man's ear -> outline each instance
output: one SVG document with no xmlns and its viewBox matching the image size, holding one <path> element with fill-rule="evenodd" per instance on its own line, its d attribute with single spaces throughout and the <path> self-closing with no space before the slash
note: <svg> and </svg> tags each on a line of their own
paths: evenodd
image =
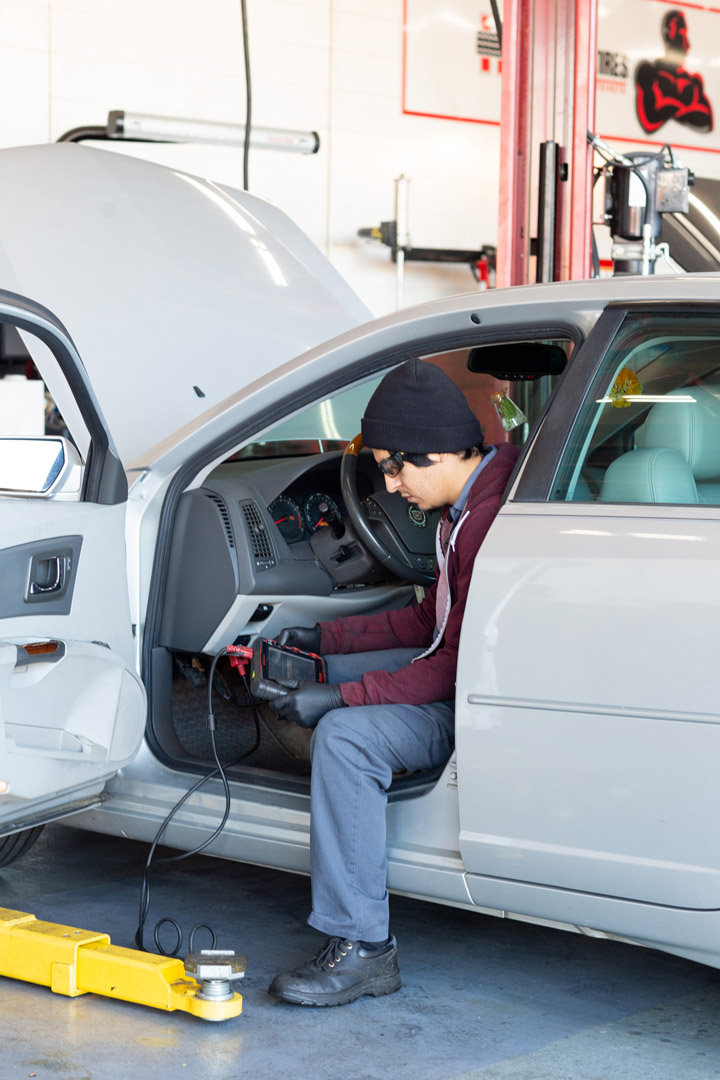
<svg viewBox="0 0 720 1080">
<path fill-rule="evenodd" d="M 445 452 L 439 453 L 427 453 L 426 457 L 433 462 L 440 463 L 446 460 L 449 455 Z"/>
</svg>

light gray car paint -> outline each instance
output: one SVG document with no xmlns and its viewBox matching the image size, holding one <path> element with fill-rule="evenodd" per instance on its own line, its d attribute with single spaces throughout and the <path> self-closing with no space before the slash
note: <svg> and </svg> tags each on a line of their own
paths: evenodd
<svg viewBox="0 0 720 1080">
<path fill-rule="evenodd" d="M 258 353 L 252 350 L 249 361 L 234 368 L 217 363 L 210 374 L 211 395 L 188 406 L 185 394 L 197 372 L 184 352 L 181 370 L 173 371 L 173 350 L 162 347 L 150 356 L 142 350 L 145 339 L 158 343 L 157 329 L 175 323 L 179 310 L 169 295 L 176 278 L 173 259 L 187 258 L 196 273 L 205 268 L 216 286 L 218 279 L 197 254 L 192 244 L 181 251 L 171 228 L 171 215 L 153 201 L 146 203 L 142 192 L 148 172 L 118 166 L 117 181 L 109 182 L 106 174 L 116 168 L 98 160 L 98 153 L 68 147 L 74 153 L 92 154 L 92 166 L 86 175 L 85 198 L 94 197 L 92 221 L 98 232 L 80 227 L 77 218 L 82 202 L 61 186 L 61 194 L 74 209 L 69 229 L 61 220 L 63 203 L 59 199 L 52 215 L 47 185 L 32 175 L 44 158 L 23 150 L 23 161 L 13 158 L 9 170 L 21 207 L 32 204 L 20 198 L 22 170 L 28 170 L 30 195 L 42 190 L 45 210 L 38 220 L 52 252 L 53 273 L 39 274 L 39 283 L 66 308 L 58 312 L 70 324 L 80 343 L 90 347 L 88 370 L 109 418 L 117 413 L 121 430 L 126 426 L 128 402 L 134 411 L 134 423 L 145 423 L 140 441 L 134 444 L 132 431 L 124 444 L 125 461 L 136 451 L 145 468 L 131 492 L 132 523 L 128 529 L 131 602 L 142 635 L 145 591 L 137 584 L 148 577 L 160 515 L 160 505 L 177 470 L 198 461 L 196 483 L 213 464 L 204 457 L 227 443 L 235 432 L 240 442 L 255 436 L 278 419 L 269 419 L 274 410 L 285 416 L 305 403 L 309 396 L 322 397 L 336 387 L 418 352 L 426 353 L 521 333 L 540 334 L 543 327 L 565 323 L 587 334 L 607 302 L 641 300 L 678 303 L 684 301 L 717 302 L 719 281 L 717 277 L 585 282 L 510 290 L 489 294 L 472 294 L 410 309 L 344 333 L 327 344 L 305 349 L 311 340 L 319 341 L 323 331 L 311 331 L 317 297 L 303 293 L 303 283 L 313 276 L 313 267 L 293 278 L 299 295 L 305 295 L 310 308 L 305 312 L 308 328 L 297 351 L 306 350 L 298 359 L 275 368 L 292 333 L 273 325 L 262 334 L 253 322 L 254 343 L 278 331 L 280 344 L 272 356 L 266 351 L 260 364 L 253 362 Z M 554 852 L 546 860 L 533 846 L 536 840 L 530 828 L 522 832 L 523 849 L 517 859 L 517 848 L 504 852 L 484 842 L 488 829 L 482 816 L 486 811 L 501 823 L 522 824 L 520 809 L 525 809 L 527 825 L 532 825 L 536 806 L 524 790 L 497 785 L 491 806 L 483 790 L 480 755 L 485 752 L 482 741 L 488 731 L 496 739 L 498 727 L 511 732 L 505 746 L 518 756 L 517 782 L 534 780 L 541 795 L 544 768 L 554 778 L 562 767 L 563 749 L 541 738 L 522 740 L 515 737 L 504 716 L 515 718 L 519 703 L 531 702 L 535 727 L 541 732 L 549 703 L 554 708 L 559 698 L 541 691 L 542 665 L 533 661 L 530 644 L 524 641 L 513 658 L 514 669 L 529 681 L 526 690 L 476 684 L 477 652 L 484 640 L 499 604 L 512 625 L 514 604 L 520 614 L 525 603 L 522 572 L 507 574 L 507 560 L 520 569 L 524 561 L 539 555 L 527 553 L 527 508 L 513 503 L 512 497 L 503 509 L 478 559 L 472 590 L 471 614 L 463 638 L 458 676 L 459 741 L 456 761 L 450 762 L 435 785 L 424 785 L 410 797 L 393 797 L 388 809 L 389 887 L 407 893 L 504 915 L 513 912 L 525 918 L 546 920 L 585 932 L 623 936 L 720 965 L 720 916 L 717 911 L 691 911 L 713 893 L 694 893 L 692 880 L 675 884 L 668 875 L 671 892 L 649 893 L 640 901 L 627 888 L 624 895 L 613 894 L 601 875 L 591 879 L 593 862 L 591 846 L 587 845 L 586 867 Z M 288 783 L 283 791 L 271 783 L 233 783 L 233 813 L 226 829 L 211 850 L 215 854 L 305 872 L 308 866 L 308 794 Z M 132 762 L 107 783 L 104 809 L 90 811 L 77 819 L 77 824 L 120 835 L 151 839 L 171 806 L 188 785 L 188 777 L 161 764 L 144 743 Z M 168 831 L 167 841 L 180 848 L 188 848 L 206 836 L 222 812 L 223 799 L 219 783 L 211 780 L 206 793 L 187 802 Z M 96 267 L 99 287 L 86 294 L 94 299 L 104 291 L 116 303 L 98 308 L 82 303 L 82 288 L 75 298 L 69 285 L 58 286 L 53 279 L 63 265 L 61 252 L 78 226 L 81 240 L 80 263 Z M 161 276 L 159 309 L 152 312 L 130 284 L 126 293 L 116 287 L 128 283 L 133 243 L 136 250 L 147 232 Z M 207 204 L 194 220 L 222 232 L 219 216 L 212 225 L 208 220 L 216 211 L 230 220 L 246 204 L 234 201 L 231 214 L 209 195 L 218 191 L 172 173 L 170 211 L 187 205 L 178 192 L 194 191 L 194 197 Z M 200 277 L 198 304 L 214 325 L 239 332 L 240 319 L 234 320 L 226 308 L 238 295 L 223 287 L 213 290 Z M 563 724 L 563 715 L 581 723 L 586 716 L 596 720 L 609 699 L 599 700 L 585 690 L 562 703 L 554 723 Z M 581 807 L 584 813 L 572 836 L 575 848 L 582 850 L 592 802 L 582 776 L 569 776 L 568 804 Z M 635 849 L 620 854 L 642 869 L 645 845 L 661 844 L 663 839 L 649 834 L 650 825 L 634 818 L 628 827 Z M 614 745 L 622 735 L 615 726 L 609 747 L 602 746 L 605 767 L 612 771 L 617 758 L 631 774 L 633 762 L 639 767 L 637 748 L 626 762 L 622 747 Z M 359 313 L 357 307 L 345 297 L 346 314 L 338 316 L 337 293 L 328 286 L 333 302 L 324 306 L 321 295 L 318 312 L 322 323 L 329 310 L 347 328 Z M 292 597 L 294 621 L 314 620 L 314 597 Z M 684 785 L 690 789 L 696 779 L 692 769 L 677 772 L 678 789 L 668 810 L 680 812 Z M 29 258 L 7 256 L 4 271 L 12 280 L 17 266 L 30 282 L 34 271 Z M 604 729 L 596 726 L 589 734 L 582 750 L 592 756 L 606 735 Z M 610 831 L 618 832 L 623 819 L 618 802 L 609 804 Z M 554 508 L 547 516 L 549 535 L 563 528 L 563 514 Z M 232 264 L 227 245 L 235 252 L 235 241 L 218 237 L 224 269 Z M 549 800 L 537 802 L 539 830 L 553 813 Z M 712 709 L 700 703 L 682 719 L 693 723 L 699 713 L 715 719 Z M 122 742 L 122 731 L 118 731 L 117 758 L 131 756 L 132 739 Z M 121 346 L 104 348 L 104 338 L 111 337 L 119 321 L 122 328 Z M 254 254 L 244 247 L 256 270 L 262 261 L 269 275 L 270 266 L 256 247 Z M 123 247 L 114 235 L 118 221 L 134 242 Z M 148 296 L 154 296 L 155 279 L 142 272 L 139 277 Z M 652 507 L 637 515 L 635 507 L 619 514 L 652 521 Z M 92 611 L 90 581 L 83 588 L 85 611 Z M 594 558 L 593 552 L 580 546 L 569 558 Z M 105 205 L 96 196 L 106 184 L 113 194 Z M 697 811 L 704 825 L 713 820 L 704 803 Z M 99 251 L 93 237 L 110 241 L 110 250 Z M 116 507 L 98 507 L 98 514 L 118 516 Z M 714 878 L 714 866 L 709 862 L 710 873 L 699 873 L 698 882 Z M 23 230 L 8 228 L 7 233 L 19 244 Z M 653 888 L 649 876 L 639 873 L 640 887 Z M 74 174 L 75 164 L 60 167 L 60 177 Z M 23 209 L 23 223 L 26 230 L 34 222 L 31 214 Z M 592 622 L 595 611 L 587 593 L 587 621 Z M 270 222 L 256 206 L 252 220 Z M 129 353 L 140 341 L 142 362 Z M 283 304 L 263 310 L 274 312 L 278 323 Z M 548 561 L 556 557 L 554 543 L 548 542 Z M 65 506 L 62 518 L 70 522 L 73 508 Z M 156 231 L 150 208 L 159 215 L 160 228 Z M 122 383 L 123 392 L 113 404 L 113 391 Z M 156 408 L 162 396 L 169 402 L 168 410 Z M 672 824 L 678 839 L 682 833 L 682 821 Z M 504 538 L 500 551 L 492 545 L 495 536 Z M 103 213 L 115 223 L 100 228 Z M 610 883 L 622 882 L 622 865 Z M 272 255 L 279 253 L 274 241 L 266 247 Z M 652 583 L 652 598 L 657 597 L 660 583 Z M 127 633 L 122 633 L 123 651 L 127 656 Z M 128 380 L 118 380 L 118 372 L 128 370 Z M 249 280 L 246 271 L 235 269 L 245 283 Z M 272 226 L 278 231 L 283 223 L 275 216 Z M 27 249 L 37 256 L 40 241 Z M 602 824 L 592 820 L 592 827 L 602 833 Z M 603 892 L 583 892 L 583 884 Z M 654 723 L 666 723 L 666 718 L 654 715 Z M 673 847 L 668 861 L 678 862 Z M 200 243 L 199 234 L 191 229 L 190 236 Z M 527 869 L 534 876 L 528 881 L 522 876 Z M 177 342 L 173 327 L 167 340 Z M 2 157 L 0 153 L 0 191 L 2 187 Z M 228 367 L 236 381 L 229 385 Z M 269 292 L 273 293 L 272 281 L 265 280 Z M 245 232 L 235 219 L 234 230 Z M 198 322 L 193 320 L 194 334 L 199 332 Z M 196 348 L 200 342 L 196 335 L 191 339 Z M 507 584 L 504 592 L 498 586 L 504 579 Z M 656 714 L 655 704 L 644 711 Z M 640 558 L 646 561 L 646 553 L 638 549 Z M 611 514 L 607 508 L 600 508 L 600 514 Z M 145 370 L 152 360 L 152 375 Z M 496 862 L 483 862 L 492 854 Z M 569 868 L 563 877 L 563 860 Z M 122 251 L 120 263 L 113 256 Z M 37 297 L 52 302 L 50 295 Z M 223 345 L 229 339 L 223 331 Z M 471 741 L 464 739 L 465 728 Z M 128 367 L 121 362 L 126 355 Z"/>
</svg>

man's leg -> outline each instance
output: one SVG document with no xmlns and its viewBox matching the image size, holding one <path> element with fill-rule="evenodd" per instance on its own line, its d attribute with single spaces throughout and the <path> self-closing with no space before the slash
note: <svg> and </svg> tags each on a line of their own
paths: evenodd
<svg viewBox="0 0 720 1080">
<path fill-rule="evenodd" d="M 454 713 L 452 703 L 436 703 L 422 706 L 384 705 L 344 708 L 327 713 L 314 732 L 312 747 L 311 813 L 311 859 L 313 910 L 308 922 L 316 928 L 331 935 L 362 941 L 382 941 L 388 938 L 388 911 L 385 815 L 388 789 L 394 771 L 418 771 L 442 765 L 453 751 Z"/>
<path fill-rule="evenodd" d="M 425 650 L 421 648 L 398 648 L 390 650 L 371 651 L 358 653 L 329 655 L 325 657 L 328 673 L 328 682 L 335 683 L 357 681 L 367 672 L 380 670 L 393 672 L 409 665 L 413 659 L 422 654 Z"/>
<path fill-rule="evenodd" d="M 427 769 L 443 764 L 452 752 L 454 732 L 453 702 L 419 706 L 391 705 L 348 707 L 331 711 L 317 724 L 312 743 L 311 818 L 311 856 L 313 908 L 309 924 L 339 940 L 331 958 L 322 953 L 311 963 L 274 981 L 271 992 L 282 999 L 307 1004 L 340 1004 L 366 993 L 390 993 L 400 985 L 394 944 L 367 951 L 362 942 L 385 942 L 388 938 L 388 914 L 385 813 L 388 789 L 394 771 Z M 419 650 L 395 650 L 386 653 L 327 657 L 331 681 L 350 680 L 367 670 L 396 670 L 406 664 Z"/>
</svg>

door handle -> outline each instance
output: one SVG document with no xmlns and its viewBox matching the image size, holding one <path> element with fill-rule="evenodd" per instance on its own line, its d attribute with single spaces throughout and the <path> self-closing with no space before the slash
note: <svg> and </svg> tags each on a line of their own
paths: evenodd
<svg viewBox="0 0 720 1080">
<path fill-rule="evenodd" d="M 53 603 L 66 595 L 70 587 L 73 570 L 73 550 L 65 547 L 55 548 L 51 547 L 32 556 L 27 581 L 25 596 L 25 602 L 33 603 Z"/>
<path fill-rule="evenodd" d="M 29 592 L 31 596 L 52 594 L 62 591 L 64 587 L 67 567 L 67 556 L 58 556 L 45 559 L 35 568 L 36 572 L 45 563 L 48 567 L 48 573 L 46 582 L 42 583 L 36 580 L 31 582 Z"/>
</svg>

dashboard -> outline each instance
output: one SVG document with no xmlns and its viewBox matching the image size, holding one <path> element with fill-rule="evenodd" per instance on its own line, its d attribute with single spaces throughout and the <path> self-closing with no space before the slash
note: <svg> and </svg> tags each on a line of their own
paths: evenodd
<svg viewBox="0 0 720 1080">
<path fill-rule="evenodd" d="M 349 521 L 340 489 L 340 453 L 307 457 L 228 462 L 216 467 L 200 486 L 186 490 L 178 502 L 170 549 L 167 594 L 159 642 L 167 648 L 188 653 L 201 651 L 217 632 L 229 641 L 246 632 L 248 623 L 265 618 L 278 605 L 292 606 L 293 598 L 314 598 L 313 608 L 330 614 L 377 610 L 407 602 L 407 590 L 390 581 L 387 570 L 366 551 Z M 372 458 L 360 456 L 356 478 L 358 494 L 391 543 L 395 533 L 431 567 L 434 561 L 434 525 L 428 520 L 426 529 L 420 529 L 399 496 L 389 496 Z M 237 622 L 227 621 L 235 609 Z"/>
<path fill-rule="evenodd" d="M 345 507 L 339 494 L 330 495 L 326 492 L 293 487 L 276 498 L 268 507 L 268 511 L 277 529 L 285 541 L 289 545 L 308 539 L 320 529 L 330 527 L 333 523 L 341 520 L 345 513 Z"/>
</svg>

